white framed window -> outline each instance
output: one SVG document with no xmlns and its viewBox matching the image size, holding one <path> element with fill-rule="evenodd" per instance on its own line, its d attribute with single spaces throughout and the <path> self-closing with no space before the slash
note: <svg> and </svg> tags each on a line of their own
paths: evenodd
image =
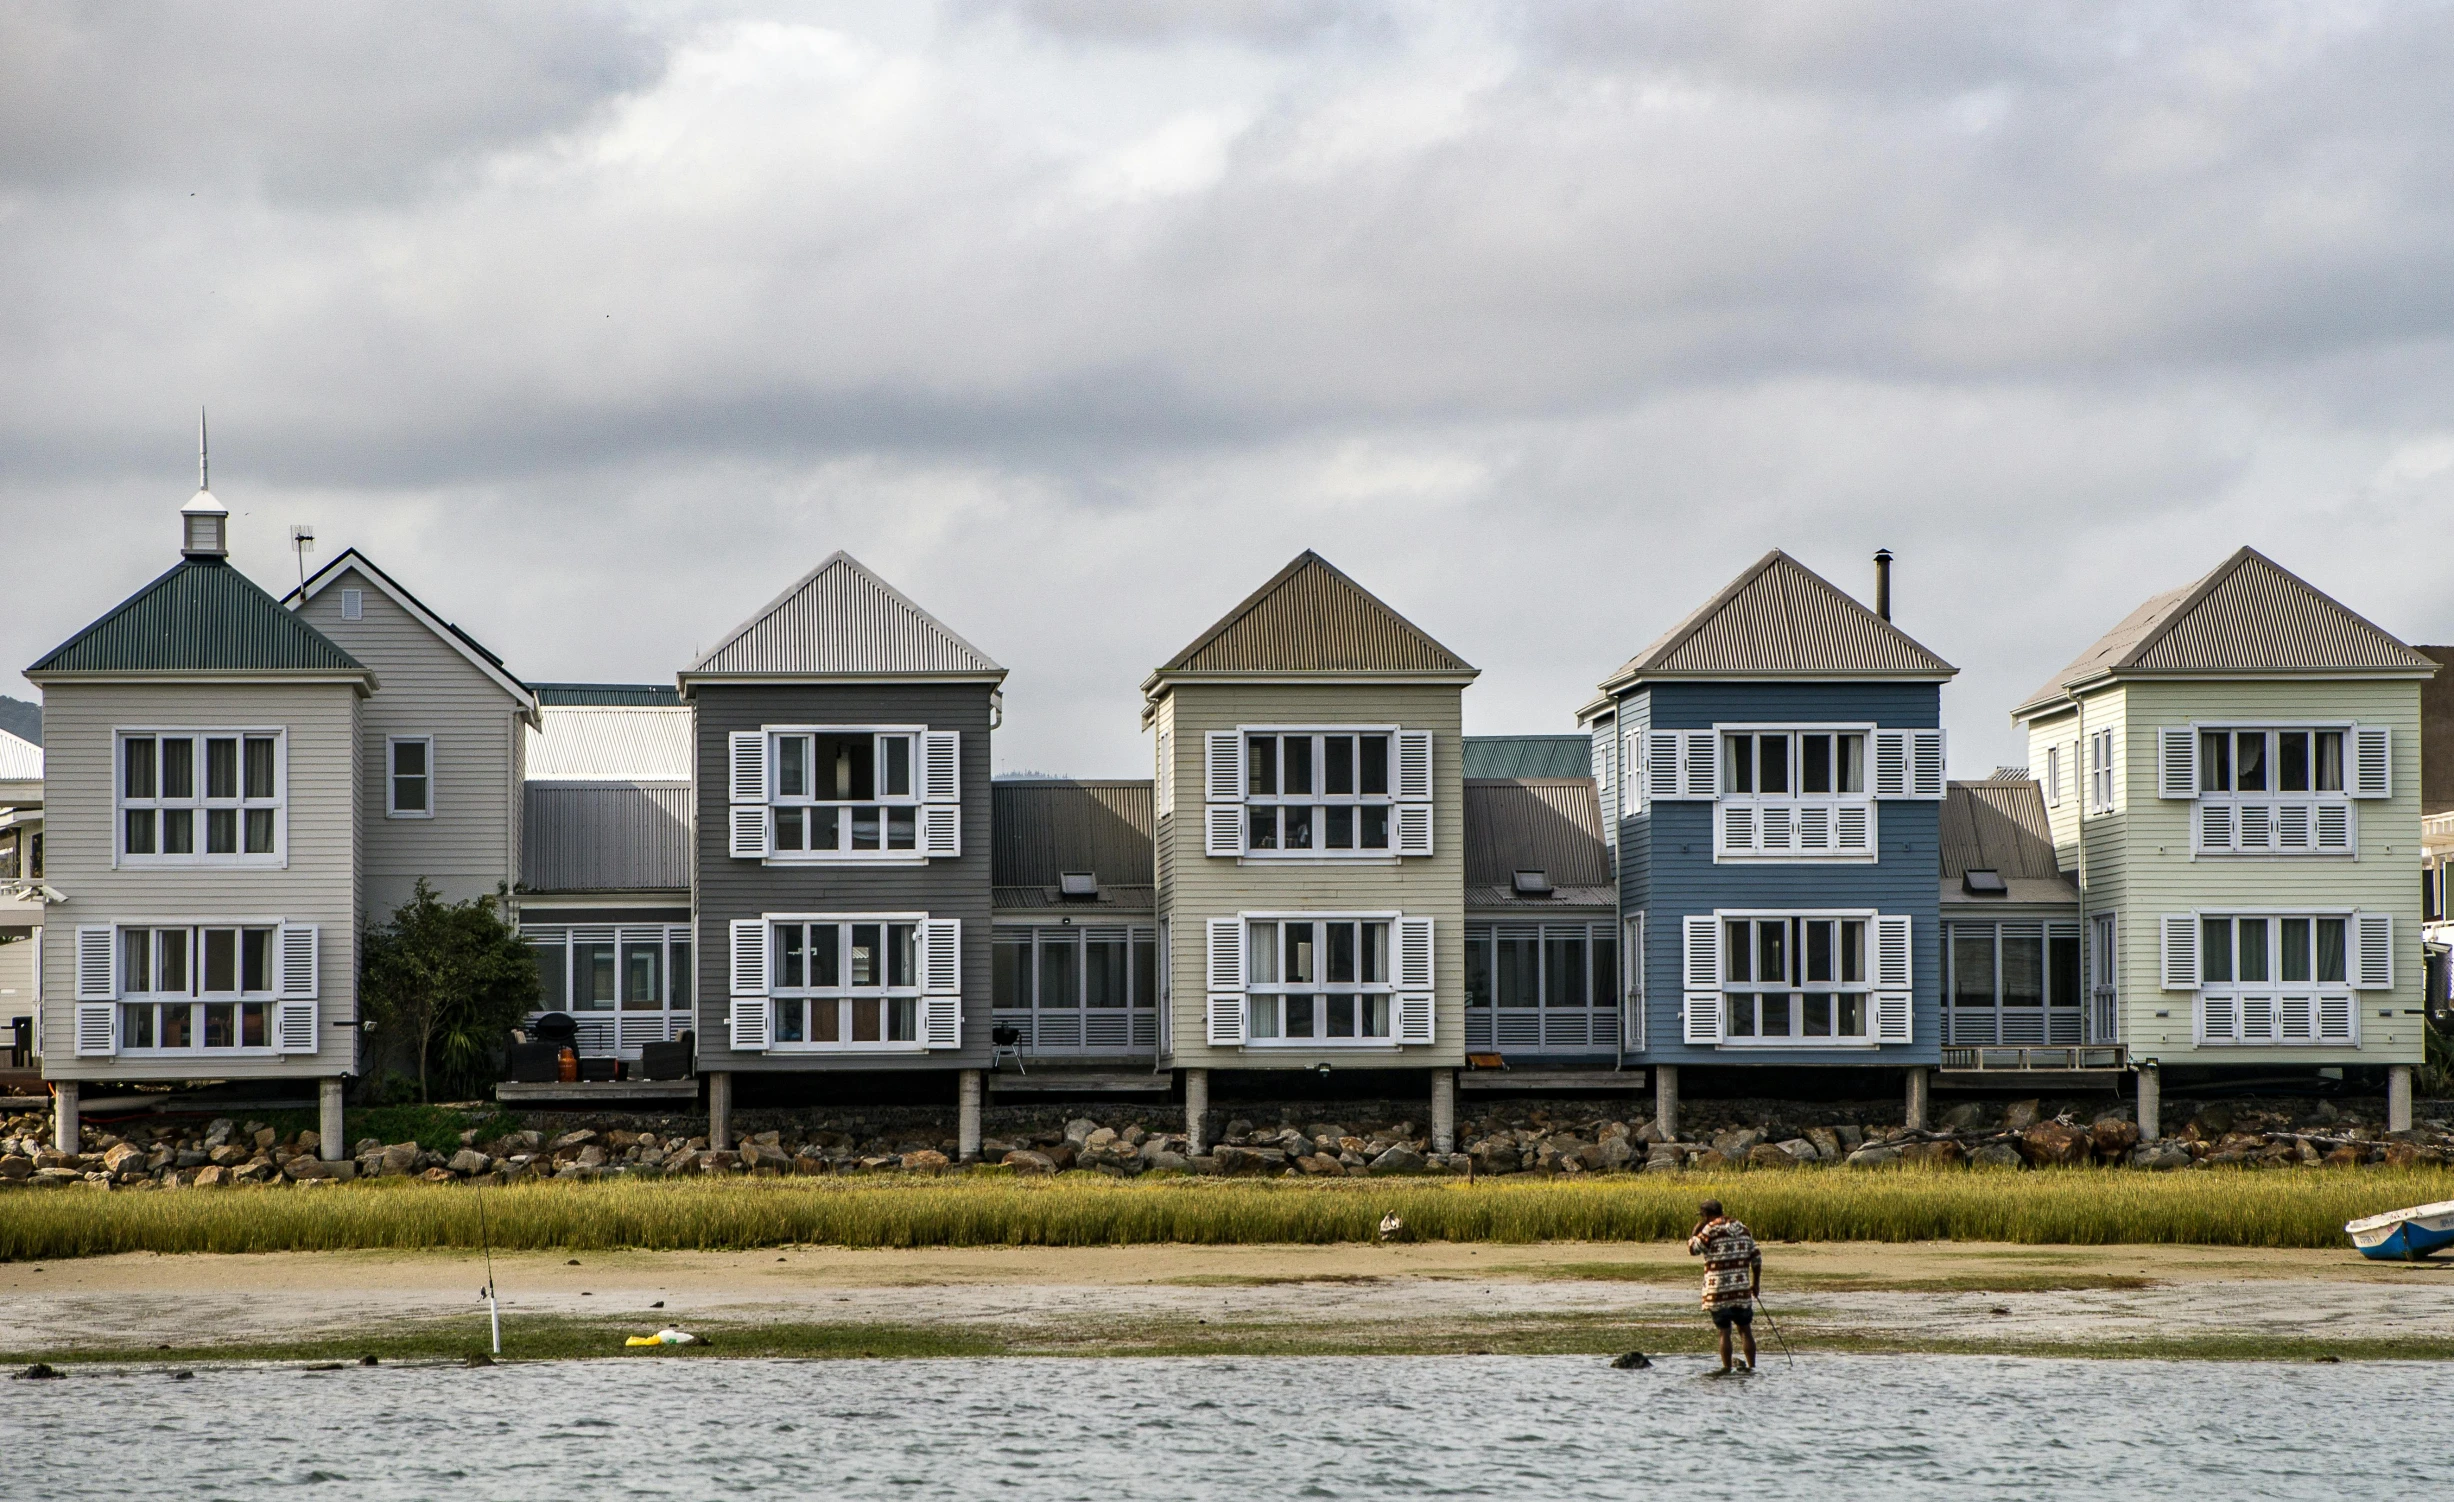
<svg viewBox="0 0 2454 1502">
<path fill-rule="evenodd" d="M 2099 912 L 2088 919 L 2088 951 L 2086 959 L 2090 981 L 2088 1026 L 2091 1041 L 2121 1042 L 2122 1033 L 2119 1000 L 2118 915 L 2113 912 Z"/>
<path fill-rule="evenodd" d="M 1943 947 L 1946 1043 L 1961 1045 L 2062 1045 L 2113 1041 L 2089 1034 L 2084 999 L 2084 969 L 2080 926 L 2075 923 L 2001 922 L 1946 922 Z"/>
<path fill-rule="evenodd" d="M 433 736 L 390 736 L 387 741 L 386 812 L 390 818 L 427 818 L 433 816 Z"/>
<path fill-rule="evenodd" d="M 364 611 L 364 592 L 362 588 L 346 587 L 341 590 L 341 618 L 346 621 L 358 621 L 363 619 Z"/>
<path fill-rule="evenodd" d="M 2087 738 L 2088 807 L 2091 813 L 2112 812 L 2116 805 L 2116 731 L 2108 728 L 2089 732 Z"/>
<path fill-rule="evenodd" d="M 1725 727 L 1721 736 L 1720 794 L 1715 813 L 1715 861 L 1874 861 L 1878 850 L 1875 801 L 1868 788 L 1871 726 Z"/>
<path fill-rule="evenodd" d="M 689 924 L 607 925 L 523 924 L 522 935 L 539 964 L 540 994 L 529 1021 L 546 1011 L 570 1013 L 578 1027 L 578 1051 L 583 1057 L 636 1057 L 645 1044 L 672 1041 L 694 1026 L 693 930 Z"/>
<path fill-rule="evenodd" d="M 1246 923 L 1247 957 L 1246 1040 L 1253 1045 L 1392 1045 L 1394 984 L 1390 936 L 1395 914 L 1346 917 L 1285 916 L 1249 918 Z"/>
<path fill-rule="evenodd" d="M 921 914 L 898 917 L 868 915 L 773 921 L 769 955 L 772 982 L 771 1047 L 777 1050 L 908 1051 L 920 1047 L 922 984 L 919 955 Z"/>
<path fill-rule="evenodd" d="M 959 734 L 909 726 L 779 726 L 732 735 L 732 854 L 741 857 L 791 863 L 913 864 L 960 853 Z"/>
<path fill-rule="evenodd" d="M 1872 915 L 1780 915 L 1724 918 L 1724 1041 L 1732 1044 L 1843 1045 L 1870 1042 L 1872 985 L 1868 950 Z"/>
<path fill-rule="evenodd" d="M 2062 795 L 2062 758 L 2059 744 L 2047 746 L 2043 762 L 2043 773 L 2041 784 L 2043 800 L 2048 807 L 2059 807 Z"/>
<path fill-rule="evenodd" d="M 76 1054 L 85 1055 L 309 1054 L 317 1052 L 318 926 L 267 919 L 172 920 L 81 926 L 76 930 Z"/>
<path fill-rule="evenodd" d="M 1149 925 L 1103 924 L 1061 925 L 1000 925 L 993 931 L 992 991 L 995 1022 L 1020 1029 L 1023 1048 L 1048 1052 L 1146 1050 L 1156 1046 L 1160 967 L 1158 929 Z"/>
<path fill-rule="evenodd" d="M 1265 861 L 1306 860 L 1386 861 L 1433 853 L 1432 734 L 1374 725 L 1321 726 L 1270 725 L 1207 733 L 1205 752 L 1205 853 Z"/>
<path fill-rule="evenodd" d="M 115 736 L 116 865 L 282 866 L 286 859 L 286 735 L 278 728 L 232 729 L 121 729 Z"/>
<path fill-rule="evenodd" d="M 1171 731 L 1161 730 L 1156 734 L 1155 793 L 1155 815 L 1163 816 L 1172 814 L 1174 809 L 1175 770 L 1173 763 L 1173 739 Z"/>
<path fill-rule="evenodd" d="M 2358 1001 L 2363 965 L 2378 966 L 2382 961 L 2362 952 L 2378 944 L 2358 913 L 2204 913 L 2196 915 L 2197 995 L 2194 1032 L 2201 1044 L 2358 1043 Z"/>
<path fill-rule="evenodd" d="M 2384 726 L 2216 726 L 2160 728 L 2159 795 L 2169 799 L 2190 799 L 2193 855 L 2306 855 L 2355 857 L 2358 852 L 2358 818 L 2354 799 L 2385 796 L 2389 789 Z"/>
</svg>

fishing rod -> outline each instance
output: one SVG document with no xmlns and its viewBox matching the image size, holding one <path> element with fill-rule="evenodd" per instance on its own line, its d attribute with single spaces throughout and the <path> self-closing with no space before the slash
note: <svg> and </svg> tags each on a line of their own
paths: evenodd
<svg viewBox="0 0 2454 1502">
<path fill-rule="evenodd" d="M 472 1183 L 472 1192 L 476 1199 L 481 1227 L 481 1245 L 484 1251 L 486 1270 L 486 1283 L 483 1293 L 489 1305 L 490 1329 L 493 1355 L 499 1356 L 502 1351 L 498 1303 L 494 1272 L 491 1263 L 490 1239 L 482 1190 Z"/>
<path fill-rule="evenodd" d="M 1756 1305 L 1763 1313 L 1767 1323 L 1782 1346 L 1785 1359 L 1789 1367 L 1794 1369 L 1794 1356 L 1784 1334 L 1773 1317 L 1772 1312 L 1758 1290 L 1755 1296 Z"/>
</svg>

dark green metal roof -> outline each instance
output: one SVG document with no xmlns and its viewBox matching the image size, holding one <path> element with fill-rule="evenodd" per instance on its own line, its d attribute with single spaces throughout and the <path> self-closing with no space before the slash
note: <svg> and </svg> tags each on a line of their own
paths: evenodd
<svg viewBox="0 0 2454 1502">
<path fill-rule="evenodd" d="M 35 673 L 238 672 L 316 671 L 367 674 L 369 669 L 220 558 L 187 558 L 25 671 Z"/>
<path fill-rule="evenodd" d="M 1463 738 L 1462 775 L 1467 779 L 1520 778 L 1574 778 L 1591 776 L 1591 740 L 1585 735 L 1538 735 L 1530 736 L 1469 736 Z"/>
<path fill-rule="evenodd" d="M 674 706 L 683 703 L 677 686 L 671 684 L 538 683 L 530 685 L 540 705 L 551 707 L 611 707 Z"/>
</svg>

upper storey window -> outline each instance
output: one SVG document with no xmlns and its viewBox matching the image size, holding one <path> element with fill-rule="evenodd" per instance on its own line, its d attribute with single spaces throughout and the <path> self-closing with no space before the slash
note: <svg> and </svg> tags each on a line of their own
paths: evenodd
<svg viewBox="0 0 2454 1502">
<path fill-rule="evenodd" d="M 278 730 L 124 730 L 117 736 L 117 859 L 120 864 L 280 866 L 286 858 L 284 789 L 286 781 L 285 736 Z"/>
<path fill-rule="evenodd" d="M 2191 800 L 2192 850 L 2196 855 L 2355 855 L 2358 847 L 2358 820 L 2351 800 L 2388 797 L 2392 792 L 2390 727 L 2351 725 L 2236 726 L 2162 726 L 2158 732 L 2158 792 L 2166 800 Z"/>
<path fill-rule="evenodd" d="M 1879 855 L 1877 799 L 1940 799 L 1944 781 L 1944 734 L 1938 729 L 1886 729 L 1863 725 L 1725 725 L 1703 730 L 1631 729 L 1625 737 L 1630 787 L 1640 790 L 1641 802 L 1708 801 L 1714 804 L 1716 861 L 1871 862 Z"/>
<path fill-rule="evenodd" d="M 1271 726 L 1209 733 L 1206 749 L 1206 852 L 1266 859 L 1381 859 L 1432 854 L 1432 734 L 1393 727 L 1305 727 Z"/>
<path fill-rule="evenodd" d="M 931 731 L 918 727 L 790 727 L 735 733 L 731 738 L 732 855 L 786 862 L 899 863 L 960 855 L 959 733 Z"/>
</svg>

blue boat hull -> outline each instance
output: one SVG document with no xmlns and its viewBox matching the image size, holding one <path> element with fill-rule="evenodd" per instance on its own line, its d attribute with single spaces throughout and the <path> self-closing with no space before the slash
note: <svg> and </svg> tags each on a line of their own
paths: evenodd
<svg viewBox="0 0 2454 1502">
<path fill-rule="evenodd" d="M 2400 1261 L 2419 1260 L 2454 1244 L 2454 1226 L 2432 1226 L 2416 1221 L 2404 1221 L 2392 1227 L 2373 1243 L 2355 1242 L 2357 1249 L 2370 1259 Z"/>
</svg>

